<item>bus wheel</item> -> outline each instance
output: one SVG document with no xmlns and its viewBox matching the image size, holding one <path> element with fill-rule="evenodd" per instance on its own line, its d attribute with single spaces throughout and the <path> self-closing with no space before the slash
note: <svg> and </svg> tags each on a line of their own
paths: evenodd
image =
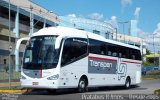
<svg viewBox="0 0 160 100">
<path fill-rule="evenodd" d="M 129 77 L 128 76 L 125 82 L 124 88 L 127 89 L 129 89 L 131 85 L 131 81 Z"/>
<path fill-rule="evenodd" d="M 81 92 L 86 92 L 88 90 L 87 87 L 87 82 L 85 78 L 81 78 L 78 85 L 78 92 L 83 93 Z"/>
</svg>

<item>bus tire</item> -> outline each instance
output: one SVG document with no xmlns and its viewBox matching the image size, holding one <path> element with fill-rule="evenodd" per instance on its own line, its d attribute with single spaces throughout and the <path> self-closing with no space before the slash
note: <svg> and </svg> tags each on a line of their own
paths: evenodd
<svg viewBox="0 0 160 100">
<path fill-rule="evenodd" d="M 78 87 L 78 91 L 79 93 L 86 92 L 88 90 L 87 85 L 87 80 L 86 79 L 82 77 L 79 81 Z"/>
<path fill-rule="evenodd" d="M 130 77 L 127 77 L 125 83 L 124 87 L 125 89 L 129 89 L 131 85 L 131 82 Z"/>
</svg>

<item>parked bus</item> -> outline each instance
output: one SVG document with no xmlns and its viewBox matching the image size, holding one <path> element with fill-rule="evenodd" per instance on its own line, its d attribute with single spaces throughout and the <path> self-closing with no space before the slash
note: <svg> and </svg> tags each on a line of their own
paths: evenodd
<svg viewBox="0 0 160 100">
<path fill-rule="evenodd" d="M 28 41 L 26 45 L 25 52 L 23 58 L 23 62 L 21 70 L 21 86 L 27 88 L 41 88 L 45 89 L 54 90 L 64 88 L 76 88 L 80 92 L 86 91 L 88 87 L 114 86 L 123 86 L 126 88 L 130 88 L 131 85 L 138 85 L 141 81 L 141 66 L 142 62 L 141 59 L 141 55 L 139 47 L 107 39 L 99 35 L 93 33 L 71 28 L 56 26 L 58 27 L 51 27 L 42 29 L 35 33 L 30 36 Z"/>
</svg>

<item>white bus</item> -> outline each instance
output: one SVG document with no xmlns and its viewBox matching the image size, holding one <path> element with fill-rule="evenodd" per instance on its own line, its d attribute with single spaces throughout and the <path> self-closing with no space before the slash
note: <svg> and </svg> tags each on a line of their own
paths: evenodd
<svg viewBox="0 0 160 100">
<path fill-rule="evenodd" d="M 31 88 L 40 88 L 54 90 L 64 88 L 77 88 L 79 92 L 83 92 L 87 90 L 88 87 L 115 86 L 123 86 L 128 89 L 132 85 L 138 85 L 141 81 L 141 62 L 142 64 L 141 58 L 140 49 L 135 46 L 126 44 L 111 40 L 106 39 L 99 35 L 93 33 L 75 29 L 71 28 L 57 26 L 57 27 L 44 28 L 35 33 L 30 36 L 25 49 L 21 71 L 21 79 L 20 79 L 22 87 Z"/>
</svg>

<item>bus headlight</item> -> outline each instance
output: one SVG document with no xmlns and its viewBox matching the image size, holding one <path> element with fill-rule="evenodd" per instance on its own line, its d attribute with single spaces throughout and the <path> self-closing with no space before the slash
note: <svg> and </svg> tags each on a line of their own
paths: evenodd
<svg viewBox="0 0 160 100">
<path fill-rule="evenodd" d="M 50 80 L 57 80 L 59 78 L 59 74 L 57 74 L 52 76 L 51 76 L 46 79 Z"/>
</svg>

